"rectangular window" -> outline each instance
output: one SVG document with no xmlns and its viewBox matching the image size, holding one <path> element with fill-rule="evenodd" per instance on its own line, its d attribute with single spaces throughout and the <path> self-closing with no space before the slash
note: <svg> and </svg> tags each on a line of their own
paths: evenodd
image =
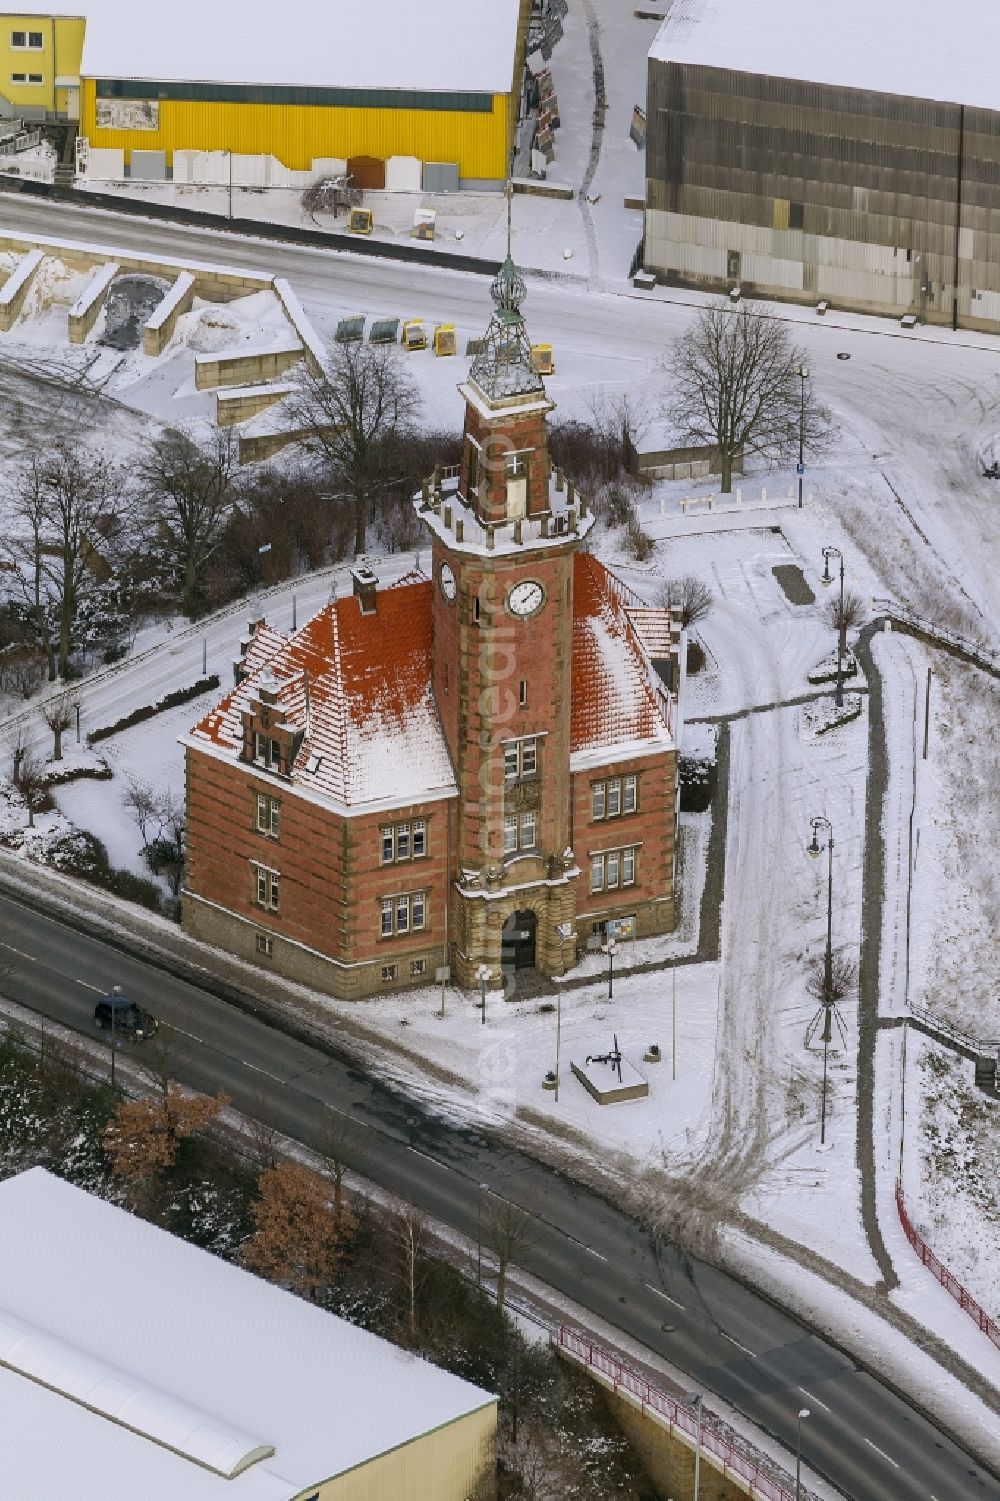
<svg viewBox="0 0 1000 1501">
<path fill-rule="evenodd" d="M 27 82 L 32 85 L 41 85 L 43 81 L 43 76 L 40 74 L 29 74 L 28 77 Z"/>
<path fill-rule="evenodd" d="M 409 860 L 411 851 L 410 838 L 410 823 L 403 823 L 396 826 L 396 861 Z"/>
<path fill-rule="evenodd" d="M 281 762 L 281 748 L 279 740 L 268 736 L 258 731 L 254 735 L 254 760 L 269 769 L 280 770 Z"/>
<path fill-rule="evenodd" d="M 604 888 L 604 875 L 605 869 L 603 856 L 593 856 L 591 862 L 591 892 L 601 892 Z"/>
<path fill-rule="evenodd" d="M 27 44 L 27 33 L 24 31 L 13 31 L 11 34 L 11 44 L 12 48 L 25 48 Z"/>
<path fill-rule="evenodd" d="M 611 818 L 619 816 L 621 809 L 621 779 L 613 779 L 607 783 L 607 817 Z"/>
<path fill-rule="evenodd" d="M 35 50 L 41 50 L 43 47 L 43 32 L 30 31 L 28 34 L 28 48 Z"/>
<path fill-rule="evenodd" d="M 528 739 L 520 742 L 521 768 L 521 777 L 533 777 L 537 772 L 537 743 L 535 739 Z"/>
<path fill-rule="evenodd" d="M 273 936 L 267 933 L 258 932 L 256 936 L 256 952 L 260 955 L 267 957 L 273 957 Z"/>
<path fill-rule="evenodd" d="M 527 469 L 528 457 L 526 453 L 508 454 L 505 461 L 506 474 L 509 479 L 524 479 L 527 475 Z"/>
<path fill-rule="evenodd" d="M 637 778 L 634 774 L 623 778 L 623 812 L 627 814 L 635 811 L 637 806 Z"/>
<path fill-rule="evenodd" d="M 393 933 L 393 903 L 391 899 L 386 899 L 381 902 L 381 933 L 383 937 L 390 937 Z"/>
<path fill-rule="evenodd" d="M 606 880 L 607 889 L 615 889 L 619 884 L 620 852 L 610 852 L 605 856 Z"/>
<path fill-rule="evenodd" d="M 635 880 L 635 874 L 636 852 L 634 848 L 627 848 L 622 853 L 622 886 L 634 884 Z"/>
<path fill-rule="evenodd" d="M 426 820 L 414 820 L 413 827 L 413 843 L 412 850 L 414 859 L 421 858 L 427 854 L 426 831 Z"/>
<path fill-rule="evenodd" d="M 386 938 L 424 929 L 426 922 L 426 891 L 412 894 L 381 899 L 381 935 Z"/>
<path fill-rule="evenodd" d="M 422 976 L 426 973 L 426 959 L 416 959 L 411 961 L 410 966 L 410 975 L 414 978 Z"/>
<path fill-rule="evenodd" d="M 278 874 L 263 867 L 256 866 L 256 898 L 257 904 L 275 911 L 279 910 L 280 878 Z"/>
<path fill-rule="evenodd" d="M 411 899 L 412 911 L 412 926 L 414 930 L 422 930 L 425 925 L 426 906 L 425 901 L 425 893 L 415 893 Z"/>
<path fill-rule="evenodd" d="M 27 75 L 22 72 L 18 73 L 13 73 L 11 76 L 12 83 L 17 84 L 23 84 L 27 82 Z"/>
<path fill-rule="evenodd" d="M 617 817 L 635 812 L 638 804 L 637 775 L 629 775 L 622 778 L 616 778 L 592 784 L 592 819 L 597 820 Z"/>
<path fill-rule="evenodd" d="M 509 742 L 504 747 L 504 768 L 505 780 L 514 781 L 518 780 L 520 763 L 519 756 L 519 742 Z"/>
<path fill-rule="evenodd" d="M 469 478 L 468 482 L 470 491 L 475 492 L 478 490 L 479 480 L 479 450 L 470 444 L 469 459 Z"/>
<path fill-rule="evenodd" d="M 603 781 L 592 785 L 592 820 L 602 820 L 606 814 L 606 785 Z"/>
<path fill-rule="evenodd" d="M 393 863 L 395 855 L 395 831 L 393 826 L 386 826 L 381 829 L 381 863 L 386 864 Z"/>
<path fill-rule="evenodd" d="M 278 838 L 280 830 L 280 805 L 279 801 L 264 794 L 257 794 L 256 830 L 274 838 Z"/>
<path fill-rule="evenodd" d="M 395 825 L 381 826 L 380 831 L 380 863 L 384 865 L 422 858 L 427 855 L 427 820 L 422 819 Z"/>
<path fill-rule="evenodd" d="M 519 706 L 523 709 L 527 707 L 528 698 L 527 691 L 527 684 L 526 680 L 520 680 L 519 687 Z"/>
<path fill-rule="evenodd" d="M 476 624 L 480 623 L 481 613 L 480 599 L 477 594 L 473 599 L 473 619 Z"/>
<path fill-rule="evenodd" d="M 518 842 L 518 821 L 516 815 L 506 815 L 504 819 L 504 831 L 503 846 L 505 854 L 511 854 L 517 850 Z"/>
<path fill-rule="evenodd" d="M 410 903 L 407 897 L 403 896 L 396 899 L 396 933 L 403 934 L 409 931 L 410 923 Z"/>
<path fill-rule="evenodd" d="M 520 847 L 525 850 L 530 850 L 535 848 L 536 843 L 537 817 L 534 811 L 522 813 L 520 823 Z"/>
<path fill-rule="evenodd" d="M 381 975 L 382 982 L 386 983 L 395 981 L 397 978 L 397 966 L 393 964 L 382 966 Z"/>
</svg>

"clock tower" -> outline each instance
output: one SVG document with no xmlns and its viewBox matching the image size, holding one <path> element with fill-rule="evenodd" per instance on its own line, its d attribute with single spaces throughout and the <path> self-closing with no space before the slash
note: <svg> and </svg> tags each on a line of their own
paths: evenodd
<svg viewBox="0 0 1000 1501">
<path fill-rule="evenodd" d="M 575 961 L 578 870 L 573 844 L 570 762 L 574 557 L 594 521 L 585 503 L 548 459 L 546 422 L 553 405 L 534 366 L 521 308 L 526 288 L 509 253 L 490 289 L 496 311 L 461 392 L 466 408 L 462 462 L 455 471 L 435 471 L 414 504 L 433 537 L 433 689 L 460 791 L 450 830 L 449 950 L 453 976 L 460 984 L 475 986 L 481 965 L 497 980 L 501 969 L 532 962 L 545 974 L 561 974 Z"/>
</svg>

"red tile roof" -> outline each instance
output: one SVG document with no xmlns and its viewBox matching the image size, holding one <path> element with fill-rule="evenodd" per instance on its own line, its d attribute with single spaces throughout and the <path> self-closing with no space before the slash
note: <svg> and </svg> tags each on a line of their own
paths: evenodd
<svg viewBox="0 0 1000 1501">
<path fill-rule="evenodd" d="M 639 742 L 659 743 L 666 749 L 672 744 L 670 702 L 630 618 L 632 611 L 642 609 L 642 602 L 591 554 L 578 554 L 575 559 L 571 747 L 573 755 L 619 747 L 635 747 Z"/>
<path fill-rule="evenodd" d="M 236 759 L 243 747 L 242 717 L 267 685 L 289 722 L 305 733 L 292 770 L 292 783 L 349 807 L 458 793 L 432 689 L 432 584 L 424 579 L 378 590 L 376 611 L 362 616 L 358 598 L 348 597 L 330 603 L 291 638 L 262 623 L 255 629 L 244 658 L 245 679 L 193 729 L 190 740 L 213 746 Z M 671 703 L 653 669 L 632 615 L 643 608 L 640 601 L 593 556 L 581 554 L 574 561 L 571 751 L 605 760 L 616 747 L 626 755 L 648 747 L 671 746 Z M 646 611 L 642 634 L 657 640 L 669 639 L 669 624 L 659 611 Z"/>
<path fill-rule="evenodd" d="M 191 735 L 238 754 L 242 746 L 242 714 L 257 696 L 263 669 L 277 679 L 276 700 L 292 723 L 307 731 L 293 767 L 292 782 L 348 805 L 379 801 L 412 799 L 454 790 L 453 772 L 431 689 L 431 584 L 427 581 L 378 592 L 376 612 L 363 616 L 356 597 L 331 602 L 291 638 L 280 637 L 268 627 L 258 627 L 245 662 L 251 675 L 196 727 Z M 258 650 L 260 631 L 269 633 Z"/>
</svg>

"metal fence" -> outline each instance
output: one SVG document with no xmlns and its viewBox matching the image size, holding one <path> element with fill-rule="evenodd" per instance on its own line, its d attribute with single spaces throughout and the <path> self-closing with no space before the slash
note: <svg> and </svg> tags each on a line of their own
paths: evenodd
<svg viewBox="0 0 1000 1501">
<path fill-rule="evenodd" d="M 943 646 L 995 676 L 1000 676 L 1000 656 L 985 645 L 965 639 L 959 634 L 908 609 L 888 599 L 872 598 L 872 611 L 877 616 L 884 616 L 903 629 Z"/>
<path fill-rule="evenodd" d="M 627 1393 L 640 1403 L 644 1411 L 651 1414 L 671 1430 L 678 1430 L 694 1443 L 698 1442 L 698 1420 L 694 1409 L 683 1405 L 663 1391 L 650 1385 L 641 1375 L 624 1365 L 608 1352 L 595 1345 L 584 1335 L 562 1324 L 553 1339 L 557 1346 L 613 1384 L 614 1388 Z M 792 1493 L 762 1469 L 752 1453 L 738 1447 L 713 1429 L 709 1415 L 705 1414 L 702 1421 L 701 1451 L 712 1457 L 725 1476 L 734 1478 L 746 1486 L 750 1496 L 763 1498 L 767 1501 L 793 1501 Z"/>
<path fill-rule="evenodd" d="M 1000 1327 L 986 1312 L 928 1246 L 914 1226 L 907 1213 L 901 1183 L 897 1181 L 895 1194 L 898 1215 L 905 1234 L 924 1265 L 936 1276 L 939 1281 L 996 1346 L 1000 1349 Z"/>
</svg>

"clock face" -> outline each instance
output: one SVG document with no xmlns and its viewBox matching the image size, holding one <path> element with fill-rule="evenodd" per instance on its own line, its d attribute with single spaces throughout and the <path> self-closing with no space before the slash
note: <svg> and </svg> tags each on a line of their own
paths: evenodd
<svg viewBox="0 0 1000 1501">
<path fill-rule="evenodd" d="M 457 592 L 456 579 L 452 568 L 446 563 L 442 563 L 439 572 L 440 585 L 444 597 L 450 602 L 454 601 Z"/>
<path fill-rule="evenodd" d="M 525 617 L 533 615 L 542 607 L 545 597 L 544 589 L 539 582 L 532 580 L 524 580 L 511 588 L 507 598 L 508 609 L 516 616 Z"/>
</svg>

